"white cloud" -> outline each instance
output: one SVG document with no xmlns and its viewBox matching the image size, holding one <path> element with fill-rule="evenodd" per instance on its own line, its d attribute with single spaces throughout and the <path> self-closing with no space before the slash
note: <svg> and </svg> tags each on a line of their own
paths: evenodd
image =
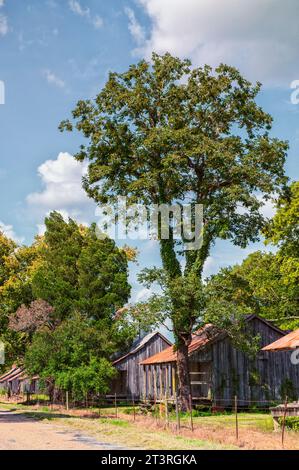
<svg viewBox="0 0 299 470">
<path fill-rule="evenodd" d="M 152 51 L 163 53 L 167 51 L 180 56 L 190 57 L 197 66 L 207 63 L 213 66 L 217 65 L 221 62 L 226 62 L 237 67 L 252 80 L 259 80 L 274 84 L 283 84 L 288 85 L 291 80 L 297 77 L 299 53 L 298 49 L 299 31 L 298 24 L 299 4 L 298 0 L 245 0 L 241 1 L 237 0 L 138 0 L 151 20 L 150 38 L 144 41 L 142 53 L 149 57 Z"/>
<path fill-rule="evenodd" d="M 17 236 L 12 225 L 8 225 L 0 221 L 0 231 L 4 233 L 4 235 L 11 239 L 20 244 L 23 243 L 24 239 Z"/>
<path fill-rule="evenodd" d="M 77 0 L 69 0 L 69 7 L 71 11 L 75 14 L 87 19 L 89 23 L 93 25 L 95 29 L 100 29 L 103 25 L 103 19 L 98 15 L 93 16 L 91 12 L 90 8 L 82 6 L 80 2 Z"/>
<path fill-rule="evenodd" d="M 40 192 L 34 192 L 28 195 L 26 199 L 27 206 L 25 219 L 30 219 L 37 227 L 38 234 L 43 234 L 45 229 L 44 224 L 44 219 L 52 211 L 60 212 L 66 221 L 70 217 L 85 225 L 96 220 L 95 213 L 96 204 L 88 198 L 82 187 L 82 178 L 86 171 L 86 165 L 76 161 L 71 154 L 61 152 L 55 160 L 48 160 L 38 167 L 38 172 L 43 188 Z"/>
<path fill-rule="evenodd" d="M 0 15 L 0 34 L 1 36 L 5 36 L 8 32 L 8 20 L 6 16 L 1 14 Z"/>
<path fill-rule="evenodd" d="M 72 12 L 80 16 L 85 17 L 89 17 L 90 15 L 90 9 L 86 7 L 85 9 L 82 5 L 81 5 L 79 1 L 75 0 L 69 0 L 69 6 Z"/>
<path fill-rule="evenodd" d="M 145 41 L 145 32 L 143 28 L 139 22 L 137 20 L 134 12 L 131 8 L 127 7 L 126 9 L 125 7 L 125 12 L 129 20 L 128 28 L 134 40 L 136 41 L 137 45 L 142 45 Z"/>
<path fill-rule="evenodd" d="M 77 161 L 68 153 L 60 153 L 56 160 L 49 160 L 43 163 L 38 169 L 38 173 L 41 179 L 44 189 L 40 192 L 31 193 L 27 197 L 27 203 L 32 206 L 37 206 L 46 210 L 73 209 L 76 205 L 81 206 L 90 202 L 82 186 L 82 178 L 86 170 L 86 166 Z"/>
<path fill-rule="evenodd" d="M 43 71 L 43 74 L 46 79 L 48 83 L 62 89 L 65 88 L 66 84 L 64 80 L 63 80 L 51 71 L 52 70 L 47 69 Z"/>
<path fill-rule="evenodd" d="M 9 29 L 8 24 L 8 20 L 7 16 L 6 16 L 1 13 L 0 16 L 0 36 L 4 36 L 7 34 Z M 0 0 L 0 7 L 1 9 L 4 5 L 5 4 L 5 0 Z"/>
</svg>

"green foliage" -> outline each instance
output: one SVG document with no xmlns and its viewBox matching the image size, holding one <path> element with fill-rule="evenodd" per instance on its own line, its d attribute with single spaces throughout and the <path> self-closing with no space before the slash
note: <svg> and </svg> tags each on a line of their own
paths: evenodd
<svg viewBox="0 0 299 470">
<path fill-rule="evenodd" d="M 76 398 L 80 399 L 85 398 L 88 394 L 93 393 L 98 395 L 102 395 L 108 393 L 111 379 L 115 376 L 116 372 L 107 359 L 103 358 L 91 358 L 88 364 L 84 364 L 80 366 L 69 369 L 65 371 L 59 372 L 55 375 L 55 382 L 56 386 L 63 390 L 70 390 Z"/>
<path fill-rule="evenodd" d="M 110 74 L 107 82 L 94 101 L 79 101 L 73 113 L 73 121 L 63 121 L 59 129 L 71 131 L 76 128 L 88 140 L 88 144 L 81 146 L 76 158 L 81 161 L 89 161 L 88 173 L 84 180 L 84 188 L 96 202 L 113 203 L 118 195 L 126 196 L 130 202 L 149 204 L 170 204 L 188 199 L 191 204 L 200 203 L 204 205 L 205 224 L 202 247 L 194 252 L 185 252 L 176 240 L 160 240 L 165 297 L 158 306 L 157 296 L 151 300 L 150 306 L 164 318 L 165 312 L 172 320 L 178 343 L 190 341 L 191 332 L 203 306 L 201 278 L 202 270 L 211 247 L 217 238 L 227 239 L 244 248 L 248 242 L 257 240 L 265 221 L 259 211 L 264 202 L 256 196 L 259 191 L 264 201 L 285 183 L 284 164 L 287 147 L 286 143 L 270 137 L 272 118 L 257 105 L 255 100 L 260 90 L 260 84 L 253 85 L 241 76 L 235 68 L 222 64 L 213 71 L 211 67 L 191 68 L 191 61 L 179 59 L 168 54 L 161 56 L 153 53 L 152 63 L 143 61 L 131 66 L 127 72 Z M 181 268 L 179 255 L 185 256 L 185 270 Z M 156 270 L 157 277 L 161 276 L 161 271 Z"/>
<path fill-rule="evenodd" d="M 25 367 L 31 375 L 38 374 L 45 380 L 51 380 L 61 389 L 72 391 L 75 397 L 83 398 L 87 392 L 99 394 L 108 392 L 107 385 L 115 374 L 115 370 L 111 365 L 109 358 L 115 347 L 112 339 L 101 325 L 77 314 L 66 320 L 54 331 L 45 330 L 35 334 L 32 344 L 27 350 L 25 358 Z"/>
<path fill-rule="evenodd" d="M 294 183 L 286 189 L 277 202 L 278 209 L 276 215 L 266 226 L 264 232 L 267 237 L 267 243 L 273 243 L 279 247 L 276 254 L 257 252 L 250 255 L 241 265 L 222 270 L 218 275 L 212 277 L 209 281 L 209 288 L 212 297 L 227 302 L 233 307 L 236 306 L 247 307 L 251 313 L 255 313 L 275 321 L 277 325 L 283 328 L 293 329 L 299 326 L 298 314 L 299 300 L 298 256 L 299 250 L 298 212 L 299 194 L 299 183 Z"/>
<path fill-rule="evenodd" d="M 222 269 L 217 275 L 211 277 L 208 281 L 207 287 L 208 297 L 208 306 L 207 310 L 211 318 L 218 315 L 224 318 L 225 314 L 221 311 L 226 310 L 229 316 L 239 311 L 241 315 L 254 313 L 270 320 L 275 320 L 274 323 L 284 329 L 293 329 L 299 326 L 298 316 L 299 300 L 299 294 L 298 285 L 294 285 L 289 281 L 282 268 L 284 263 L 279 252 L 277 254 L 258 252 L 250 254 L 240 265 L 236 265 L 229 268 Z"/>
<path fill-rule="evenodd" d="M 281 397 L 285 399 L 288 398 L 289 401 L 296 400 L 298 399 L 298 395 L 293 383 L 291 379 L 287 378 L 283 381 L 283 382 L 281 386 L 280 393 Z"/>
<path fill-rule="evenodd" d="M 285 420 L 285 425 L 287 429 L 297 432 L 299 432 L 299 418 L 297 417 L 286 417 Z M 278 421 L 281 427 L 283 423 L 283 419 L 281 416 Z"/>
<path fill-rule="evenodd" d="M 134 252 L 127 247 L 123 250 L 118 249 L 113 241 L 109 239 L 100 240 L 96 237 L 95 224 L 88 228 L 80 226 L 72 219 L 65 221 L 59 213 L 53 212 L 45 219 L 46 229 L 45 236 L 37 238 L 31 246 L 18 247 L 4 236 L 0 235 L 0 276 L 2 280 L 0 287 L 0 339 L 5 342 L 6 354 L 6 367 L 17 360 L 22 362 L 26 350 L 34 336 L 34 358 L 40 361 L 39 371 L 47 367 L 47 357 L 51 354 L 54 338 L 50 332 L 63 322 L 73 318 L 74 312 L 80 312 L 82 317 L 91 321 L 91 329 L 98 329 L 109 338 L 113 347 L 109 347 L 105 352 L 102 348 L 103 357 L 108 357 L 107 353 L 126 347 L 132 340 L 136 333 L 135 325 L 128 325 L 123 318 L 120 322 L 115 319 L 115 312 L 127 302 L 130 292 L 128 281 L 128 257 L 133 260 Z M 89 382 L 96 370 L 95 363 L 88 364 L 90 377 Z M 35 336 L 35 330 L 43 330 Z M 106 340 L 101 343 L 107 344 Z"/>
<path fill-rule="evenodd" d="M 2 234 L 0 234 L 0 332 L 0 338 L 5 344 L 6 368 L 14 362 L 19 360 L 23 356 L 30 337 L 25 333 L 12 331 L 8 328 L 10 315 L 14 313 L 23 304 L 29 305 L 34 299 L 32 288 L 32 280 L 35 272 L 40 265 L 41 257 L 42 240 L 38 237 L 30 247 L 18 246 Z"/>
<path fill-rule="evenodd" d="M 43 263 L 38 271 L 35 273 L 33 281 L 33 289 L 36 298 L 40 298 L 45 300 L 54 307 L 57 318 L 64 319 L 73 310 L 74 306 L 78 300 L 78 269 L 77 264 L 81 251 L 83 243 L 83 236 L 78 225 L 71 219 L 66 223 L 61 214 L 53 211 L 45 220 L 46 230 L 44 238 L 45 242 L 43 252 Z"/>
<path fill-rule="evenodd" d="M 116 310 L 121 307 L 128 300 L 130 293 L 130 287 L 128 283 L 128 264 L 126 254 L 117 248 L 114 241 L 108 238 L 101 240 L 97 238 L 95 225 L 92 225 L 85 234 L 82 249 L 77 263 L 78 273 L 79 299 L 78 306 L 80 311 L 89 316 L 95 319 L 99 319 L 105 317 L 111 320 Z"/>
<path fill-rule="evenodd" d="M 70 218 L 67 223 L 59 213 L 53 212 L 46 220 L 45 244 L 43 252 L 44 263 L 35 274 L 33 281 L 34 294 L 50 303 L 55 309 L 55 313 L 58 319 L 62 320 L 69 316 L 74 310 L 78 310 L 84 314 L 94 319 L 106 319 L 110 325 L 115 311 L 127 301 L 130 293 L 130 287 L 128 283 L 128 271 L 126 254 L 117 248 L 114 242 L 108 238 L 101 240 L 97 238 L 95 224 L 88 228 L 79 225 Z"/>
<path fill-rule="evenodd" d="M 287 289 L 292 292 L 292 296 L 298 300 L 299 296 L 299 181 L 292 183 L 279 198 L 277 202 L 277 211 L 274 217 L 269 223 L 265 230 L 265 234 L 267 238 L 267 243 L 272 243 L 278 247 L 277 257 L 279 264 L 279 270 L 284 283 Z"/>
</svg>

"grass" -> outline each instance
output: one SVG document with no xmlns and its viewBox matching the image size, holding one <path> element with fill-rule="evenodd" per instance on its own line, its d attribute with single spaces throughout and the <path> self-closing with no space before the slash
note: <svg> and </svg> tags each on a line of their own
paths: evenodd
<svg viewBox="0 0 299 470">
<path fill-rule="evenodd" d="M 182 436 L 175 435 L 165 430 L 149 429 L 149 427 L 141 426 L 130 422 L 113 419 L 104 419 L 92 420 L 76 418 L 69 418 L 58 422 L 64 425 L 68 425 L 81 431 L 92 434 L 102 442 L 114 442 L 121 446 L 137 449 L 154 450 L 158 449 L 177 450 L 185 450 L 206 449 L 210 450 L 233 449 L 236 447 L 222 445 L 209 441 L 194 439 Z M 122 431 L 125 426 L 125 432 Z M 55 423 L 59 420 L 55 419 Z"/>
<path fill-rule="evenodd" d="M 273 421 L 272 417 L 268 414 L 262 413 L 259 414 L 255 413 L 238 413 L 238 424 L 240 428 L 246 428 L 255 429 L 259 430 L 263 432 L 273 432 Z M 235 427 L 235 415 L 231 414 L 218 415 L 219 414 L 215 416 L 206 416 L 194 418 L 194 424 L 197 425 L 211 426 L 212 427 L 230 428 L 230 429 Z M 181 421 L 185 422 L 188 420 L 185 418 Z"/>
<path fill-rule="evenodd" d="M 163 428 L 164 420 L 160 419 L 160 427 L 155 420 L 144 416 L 137 415 L 137 421 L 133 423 L 133 409 L 127 406 L 118 408 L 118 417 L 116 417 L 114 407 L 101 408 L 101 416 L 98 415 L 98 408 L 92 408 L 74 411 L 74 413 L 83 413 L 76 415 L 70 415 L 62 409 L 58 410 L 43 406 L 36 408 L 26 405 L 0 404 L 0 408 L 21 411 L 30 418 L 51 422 L 76 429 L 93 435 L 101 442 L 114 443 L 125 448 L 181 450 L 208 449 L 236 449 L 234 440 L 225 439 L 229 435 L 233 436 L 235 428 L 235 415 L 229 412 L 213 414 L 201 412 L 199 416 L 193 416 L 194 428 L 201 431 L 190 435 L 190 416 L 186 413 L 181 416 L 182 431 L 180 435 Z M 271 416 L 265 413 L 239 412 L 238 417 L 239 428 L 242 436 L 249 436 L 252 431 L 260 433 L 260 441 L 267 439 L 273 439 L 273 421 Z M 171 412 L 169 416 L 172 427 L 175 423 L 175 413 Z M 86 411 L 93 412 L 93 416 L 86 416 Z"/>
<path fill-rule="evenodd" d="M 127 448 L 154 450 L 158 449 L 177 450 L 193 450 L 197 449 L 218 450 L 223 450 L 236 449 L 236 446 L 222 445 L 211 441 L 187 437 L 174 434 L 167 430 L 152 428 L 144 424 L 134 423 L 123 418 L 108 418 L 103 417 L 96 419 L 92 419 L 68 416 L 53 410 L 45 410 L 45 406 L 35 410 L 27 406 L 22 405 L 17 407 L 17 411 L 22 411 L 28 418 L 35 419 L 47 422 L 55 422 L 55 424 L 75 429 L 93 436 L 103 443 L 114 443 L 119 446 Z M 13 407 L 5 405 L 6 410 Z M 106 409 L 107 412 L 111 414 L 111 409 Z M 106 410 L 101 410 L 102 413 Z"/>
</svg>

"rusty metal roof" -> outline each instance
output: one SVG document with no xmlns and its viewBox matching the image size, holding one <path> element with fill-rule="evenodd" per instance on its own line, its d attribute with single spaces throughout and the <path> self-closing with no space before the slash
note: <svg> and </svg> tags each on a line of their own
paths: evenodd
<svg viewBox="0 0 299 470">
<path fill-rule="evenodd" d="M 292 332 L 272 343 L 263 348 L 262 347 L 262 351 L 283 351 L 292 350 L 298 348 L 299 348 L 299 329 L 296 330 Z"/>
<path fill-rule="evenodd" d="M 18 369 L 13 369 L 5 376 L 0 379 L 0 381 L 1 383 L 11 381 L 9 380 L 13 379 L 21 373 L 19 372 L 24 372 L 24 369 L 22 368 L 16 368 Z"/>
<path fill-rule="evenodd" d="M 25 373 L 24 369 L 18 369 L 18 371 L 14 371 L 16 372 L 12 374 L 4 381 L 10 382 L 16 379 L 21 379 L 21 378 Z"/>
<path fill-rule="evenodd" d="M 4 373 L 4 374 L 0 376 L 0 383 L 5 381 L 5 379 L 9 376 L 15 371 L 19 368 L 16 366 L 12 366 L 12 368 L 8 371 Z"/>
<path fill-rule="evenodd" d="M 196 351 L 201 348 L 205 346 L 209 343 L 215 340 L 222 332 L 217 328 L 211 324 L 207 324 L 198 330 L 193 334 L 191 343 L 188 348 L 188 354 L 189 356 Z M 140 365 L 148 365 L 175 362 L 177 361 L 177 354 L 173 346 L 170 347 L 141 362 Z"/>
</svg>

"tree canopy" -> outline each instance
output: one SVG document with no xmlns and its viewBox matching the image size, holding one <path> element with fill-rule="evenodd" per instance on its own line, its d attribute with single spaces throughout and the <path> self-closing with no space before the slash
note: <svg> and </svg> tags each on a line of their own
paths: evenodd
<svg viewBox="0 0 299 470">
<path fill-rule="evenodd" d="M 99 203 L 113 203 L 119 195 L 128 197 L 129 202 L 137 202 L 145 205 L 183 203 L 202 204 L 204 208 L 203 246 L 195 250 L 185 251 L 180 242 L 173 238 L 171 221 L 169 221 L 170 239 L 159 238 L 161 257 L 168 302 L 163 303 L 170 307 L 169 314 L 172 321 L 178 349 L 178 371 L 181 396 L 188 407 L 189 381 L 187 350 L 193 328 L 200 313 L 201 299 L 197 298 L 202 289 L 202 270 L 211 248 L 218 238 L 230 240 L 238 246 L 245 247 L 249 241 L 257 241 L 265 222 L 260 210 L 264 202 L 285 184 L 284 164 L 288 147 L 287 143 L 271 136 L 272 117 L 255 102 L 262 85 L 249 83 L 235 68 L 222 64 L 214 70 L 208 66 L 192 68 L 190 60 L 182 60 L 167 54 L 160 56 L 154 52 L 151 63 L 144 60 L 131 66 L 125 73 L 110 73 L 106 84 L 94 100 L 79 101 L 73 112 L 73 119 L 61 122 L 60 129 L 70 131 L 77 129 L 87 140 L 75 156 L 79 161 L 89 161 L 88 172 L 83 184 L 89 196 Z M 161 278 L 160 270 L 147 271 L 147 281 Z M 182 254 L 186 263 L 180 263 Z"/>
</svg>

